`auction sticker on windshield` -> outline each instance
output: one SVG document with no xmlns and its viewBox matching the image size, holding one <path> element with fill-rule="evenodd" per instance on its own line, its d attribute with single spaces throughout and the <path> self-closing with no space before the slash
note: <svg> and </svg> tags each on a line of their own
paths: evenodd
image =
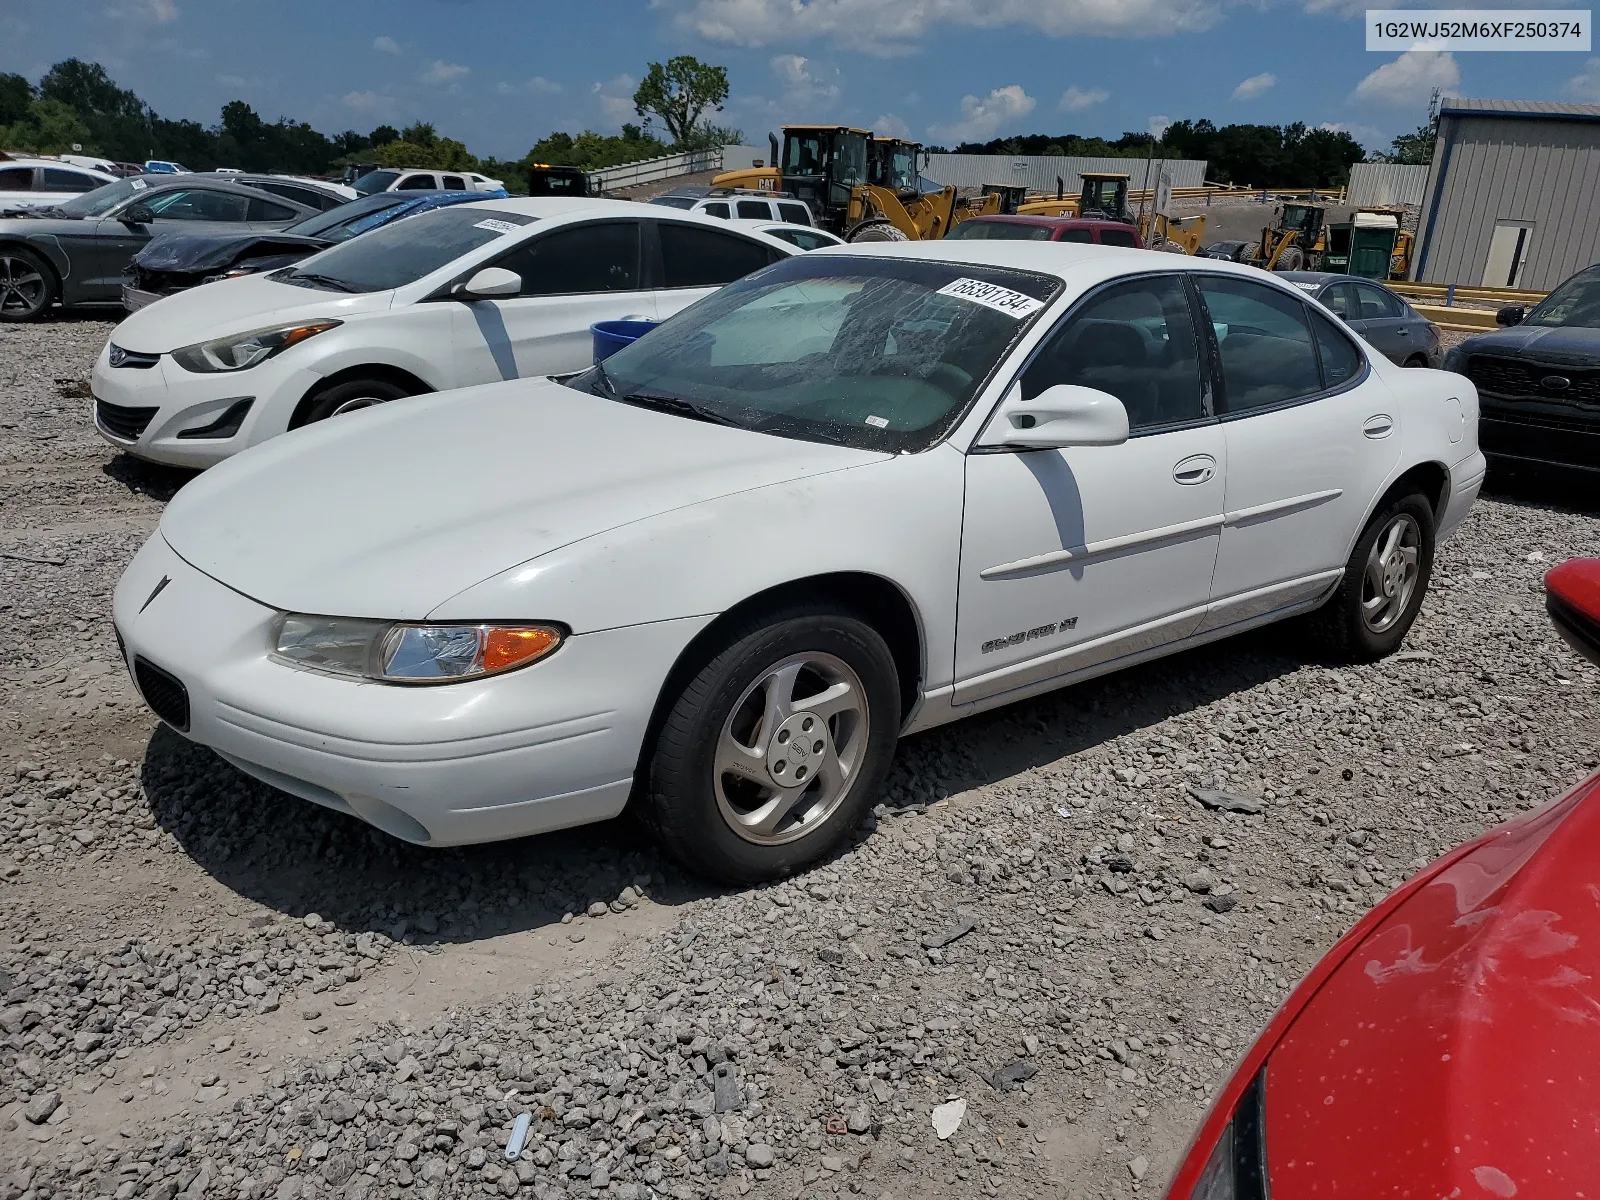
<svg viewBox="0 0 1600 1200">
<path fill-rule="evenodd" d="M 519 232 L 522 226 L 510 222 L 492 219 L 486 219 L 475 223 L 474 227 L 504 234 Z"/>
<path fill-rule="evenodd" d="M 937 294 L 954 297 L 978 304 L 1020 320 L 1043 308 L 1043 301 L 1009 289 L 968 277 L 962 277 L 939 289 Z"/>
</svg>

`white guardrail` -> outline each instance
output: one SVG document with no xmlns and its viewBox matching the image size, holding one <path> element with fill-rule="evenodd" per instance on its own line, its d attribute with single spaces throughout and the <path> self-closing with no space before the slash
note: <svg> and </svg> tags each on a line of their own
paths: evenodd
<svg viewBox="0 0 1600 1200">
<path fill-rule="evenodd" d="M 723 150 L 719 147 L 681 153 L 587 172 L 591 188 L 598 190 L 616 190 L 699 172 L 721 170 Z"/>
</svg>

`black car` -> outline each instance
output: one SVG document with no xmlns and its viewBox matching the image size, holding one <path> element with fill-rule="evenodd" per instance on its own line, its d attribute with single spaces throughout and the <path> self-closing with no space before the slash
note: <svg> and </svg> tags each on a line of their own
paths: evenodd
<svg viewBox="0 0 1600 1200">
<path fill-rule="evenodd" d="M 1528 312 L 1516 305 L 1500 308 L 1496 318 L 1504 328 L 1467 339 L 1447 354 L 1444 368 L 1466 375 L 1476 385 L 1480 398 L 1479 442 L 1485 456 L 1503 465 L 1523 464 L 1600 473 L 1600 267 L 1597 263 L 1566 280 Z"/>
<path fill-rule="evenodd" d="M 504 192 L 399 191 L 379 193 L 349 202 L 277 231 L 238 230 L 166 233 L 149 241 L 134 257 L 124 273 L 123 304 L 131 313 L 164 296 L 216 279 L 263 272 L 286 266 L 328 247 L 398 219 L 434 208 L 506 196 Z"/>
<path fill-rule="evenodd" d="M 1315 298 L 1340 317 L 1368 343 L 1398 365 L 1408 367 L 1439 367 L 1442 360 L 1440 328 L 1419 314 L 1392 290 L 1370 279 L 1337 273 L 1296 271 L 1279 273 L 1278 277 Z"/>
<path fill-rule="evenodd" d="M 55 206 L 28 209 L 0 219 L 0 322 L 36 320 L 58 300 L 63 306 L 120 302 L 124 268 L 148 240 L 159 233 L 177 231 L 270 231 L 313 217 L 318 209 L 251 186 L 252 175 L 141 175 L 106 184 Z"/>
<path fill-rule="evenodd" d="M 1219 241 L 1203 248 L 1198 252 L 1197 257 L 1216 259 L 1227 261 L 1240 262 L 1245 249 L 1255 243 L 1244 241 Z"/>
</svg>

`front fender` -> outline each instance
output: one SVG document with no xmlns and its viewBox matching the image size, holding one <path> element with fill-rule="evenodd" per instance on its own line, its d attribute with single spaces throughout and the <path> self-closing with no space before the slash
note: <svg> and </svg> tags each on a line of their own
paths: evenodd
<svg viewBox="0 0 1600 1200">
<path fill-rule="evenodd" d="M 946 443 L 930 451 L 742 492 L 648 517 L 564 546 L 458 593 L 429 614 L 439 620 L 557 620 L 579 633 L 720 613 L 757 594 L 810 577 L 849 572 L 878 576 L 898 587 L 919 616 L 927 656 L 925 687 L 940 687 L 951 681 L 963 497 L 964 458 Z"/>
</svg>

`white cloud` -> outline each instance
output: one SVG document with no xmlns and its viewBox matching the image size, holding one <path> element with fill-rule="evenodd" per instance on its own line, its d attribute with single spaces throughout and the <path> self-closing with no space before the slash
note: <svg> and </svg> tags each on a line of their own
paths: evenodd
<svg viewBox="0 0 1600 1200">
<path fill-rule="evenodd" d="M 1165 115 L 1154 115 L 1149 118 L 1147 125 L 1148 132 L 1154 137 L 1158 139 L 1162 138 L 1166 130 L 1173 124 L 1173 120 Z"/>
<path fill-rule="evenodd" d="M 782 84 L 784 90 L 780 105 L 786 108 L 826 108 L 840 96 L 840 88 L 834 80 L 839 74 L 836 68 L 830 72 L 803 56 L 783 53 L 770 59 L 769 65 Z"/>
<path fill-rule="evenodd" d="M 179 15 L 179 9 L 173 0 L 117 0 L 105 7 L 104 14 L 114 19 L 167 24 L 177 19 Z"/>
<path fill-rule="evenodd" d="M 247 86 L 249 81 L 244 77 L 236 74 L 220 74 L 215 77 L 217 83 L 233 88 L 243 88 Z"/>
<path fill-rule="evenodd" d="M 496 82 L 495 93 L 502 95 L 511 95 L 525 92 L 530 93 L 548 95 L 558 94 L 563 91 L 562 85 L 541 76 L 534 76 L 521 83 Z"/>
<path fill-rule="evenodd" d="M 373 40 L 372 48 L 377 51 L 393 55 L 401 54 L 401 48 L 394 39 L 386 35 L 380 35 Z"/>
<path fill-rule="evenodd" d="M 1105 102 L 1111 94 L 1106 90 L 1088 90 L 1072 85 L 1062 94 L 1058 107 L 1062 112 L 1079 112 Z"/>
<path fill-rule="evenodd" d="M 1348 134 L 1364 147 L 1370 150 L 1387 148 L 1392 139 L 1376 127 L 1360 123 L 1324 122 L 1317 127 L 1331 132 L 1343 132 Z"/>
<path fill-rule="evenodd" d="M 1427 103 L 1435 86 L 1447 93 L 1460 85 L 1460 71 L 1451 53 L 1438 51 L 1408 51 L 1392 61 L 1382 65 L 1363 78 L 1353 91 L 1351 99 L 1358 102 L 1395 107 L 1419 108 Z"/>
<path fill-rule="evenodd" d="M 596 96 L 602 116 L 614 126 L 637 120 L 637 114 L 632 98 L 639 81 L 623 73 L 605 82 L 595 82 L 590 91 Z"/>
<path fill-rule="evenodd" d="M 873 120 L 871 127 L 875 135 L 879 136 L 910 140 L 912 136 L 911 127 L 901 118 L 892 114 L 881 114 Z"/>
<path fill-rule="evenodd" d="M 420 77 L 424 84 L 437 84 L 450 83 L 460 79 L 471 73 L 470 67 L 459 64 L 434 60 Z"/>
<path fill-rule="evenodd" d="M 1583 68 L 1578 74 L 1567 81 L 1564 91 L 1575 100 L 1583 102 L 1600 102 L 1600 58 L 1588 58 Z"/>
<path fill-rule="evenodd" d="M 954 143 L 974 141 L 980 142 L 992 139 L 1009 123 L 1033 111 L 1037 102 L 1019 86 L 1014 84 L 992 90 L 987 97 L 982 98 L 969 94 L 961 100 L 961 120 L 951 124 L 931 127 L 931 133 L 941 141 Z"/>
<path fill-rule="evenodd" d="M 1277 76 L 1271 73 L 1263 72 L 1244 79 L 1237 85 L 1232 94 L 1233 100 L 1247 100 L 1256 98 L 1271 89 L 1277 83 Z"/>
<path fill-rule="evenodd" d="M 1223 0 L 926 0 L 913 4 L 900 0 L 679 0 L 685 7 L 679 12 L 679 24 L 712 42 L 754 47 L 823 37 L 844 48 L 886 57 L 913 53 L 926 34 L 940 26 L 977 28 L 1024 27 L 1052 35 L 1158 36 L 1207 29 L 1220 19 Z"/>
<path fill-rule="evenodd" d="M 343 95 L 342 102 L 345 106 L 357 112 L 372 113 L 389 111 L 393 103 L 391 97 L 374 91 L 352 91 Z"/>
<path fill-rule="evenodd" d="M 173 0 L 149 0 L 149 6 L 152 17 L 159 23 L 167 23 L 176 19 L 179 14 L 179 10 Z"/>
</svg>

